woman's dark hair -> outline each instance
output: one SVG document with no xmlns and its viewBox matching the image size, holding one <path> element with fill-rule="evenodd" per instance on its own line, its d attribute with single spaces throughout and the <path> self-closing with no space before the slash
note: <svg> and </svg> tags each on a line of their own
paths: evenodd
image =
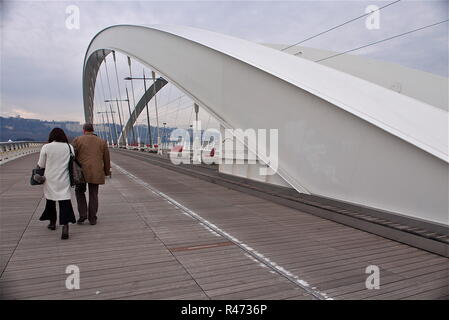
<svg viewBox="0 0 449 320">
<path fill-rule="evenodd" d="M 50 143 L 54 141 L 68 143 L 68 140 L 66 135 L 64 131 L 60 128 L 55 128 L 50 132 L 48 142 Z"/>
</svg>

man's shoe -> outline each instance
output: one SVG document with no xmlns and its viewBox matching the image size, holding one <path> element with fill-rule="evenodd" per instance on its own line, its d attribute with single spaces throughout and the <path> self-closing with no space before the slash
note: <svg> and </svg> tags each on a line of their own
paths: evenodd
<svg viewBox="0 0 449 320">
<path fill-rule="evenodd" d="M 69 238 L 69 228 L 68 224 L 64 225 L 63 226 L 61 238 L 62 239 L 64 240 Z"/>
<path fill-rule="evenodd" d="M 83 222 L 88 218 L 80 218 L 77 220 L 77 224 L 81 225 L 81 224 L 85 223 Z"/>
<path fill-rule="evenodd" d="M 50 224 L 46 227 L 51 230 L 56 230 L 56 222 L 50 222 Z"/>
<path fill-rule="evenodd" d="M 97 223 L 97 221 L 95 220 L 91 221 L 89 221 L 90 223 L 90 225 L 96 225 Z"/>
</svg>

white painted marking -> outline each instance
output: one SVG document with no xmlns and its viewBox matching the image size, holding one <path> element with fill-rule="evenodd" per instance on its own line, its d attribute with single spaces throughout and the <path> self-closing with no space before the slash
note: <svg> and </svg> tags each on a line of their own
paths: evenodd
<svg viewBox="0 0 449 320">
<path fill-rule="evenodd" d="M 221 237 L 221 235 L 220 235 L 206 225 L 200 222 L 201 227 L 202 226 L 212 234 L 218 237 Z M 185 213 L 185 214 L 189 215 L 186 213 Z M 193 218 L 192 216 L 191 218 Z"/>
<path fill-rule="evenodd" d="M 315 289 L 315 287 L 311 287 L 308 282 L 301 279 L 286 269 L 271 260 L 251 247 L 247 245 L 212 223 L 202 217 L 193 211 L 181 204 L 171 197 L 152 186 L 124 169 L 115 163 L 111 164 L 119 171 L 155 194 L 163 198 L 176 207 L 177 207 L 204 225 L 223 237 L 226 238 L 244 250 L 244 251 L 258 262 L 270 268 L 305 290 L 308 293 L 321 300 L 334 300 L 325 293 Z"/>
</svg>

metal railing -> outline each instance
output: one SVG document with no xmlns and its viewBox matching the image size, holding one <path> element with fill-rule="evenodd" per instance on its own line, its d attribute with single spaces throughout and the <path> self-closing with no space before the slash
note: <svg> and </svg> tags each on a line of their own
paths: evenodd
<svg viewBox="0 0 449 320">
<path fill-rule="evenodd" d="M 0 165 L 23 156 L 33 153 L 39 152 L 44 143 L 45 142 L 25 141 L 16 141 L 14 142 L 0 142 Z"/>
</svg>

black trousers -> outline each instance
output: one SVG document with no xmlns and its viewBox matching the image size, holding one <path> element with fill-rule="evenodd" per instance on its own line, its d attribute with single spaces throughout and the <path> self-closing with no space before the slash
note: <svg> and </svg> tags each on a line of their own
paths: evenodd
<svg viewBox="0 0 449 320">
<path fill-rule="evenodd" d="M 69 222 L 76 223 L 76 220 L 73 208 L 70 199 L 66 200 L 59 200 L 59 224 L 62 225 L 68 224 Z M 47 199 L 45 209 L 40 218 L 41 221 L 50 220 L 50 222 L 56 223 L 57 218 L 56 205 L 56 201 L 51 200 Z"/>
<path fill-rule="evenodd" d="M 99 185 L 97 184 L 88 183 L 89 199 L 89 203 L 87 204 L 85 193 L 87 189 L 86 183 L 77 185 L 76 184 L 75 191 L 77 201 L 78 209 L 80 219 L 88 218 L 88 220 L 93 222 L 97 220 L 98 202 L 98 197 Z"/>
</svg>

